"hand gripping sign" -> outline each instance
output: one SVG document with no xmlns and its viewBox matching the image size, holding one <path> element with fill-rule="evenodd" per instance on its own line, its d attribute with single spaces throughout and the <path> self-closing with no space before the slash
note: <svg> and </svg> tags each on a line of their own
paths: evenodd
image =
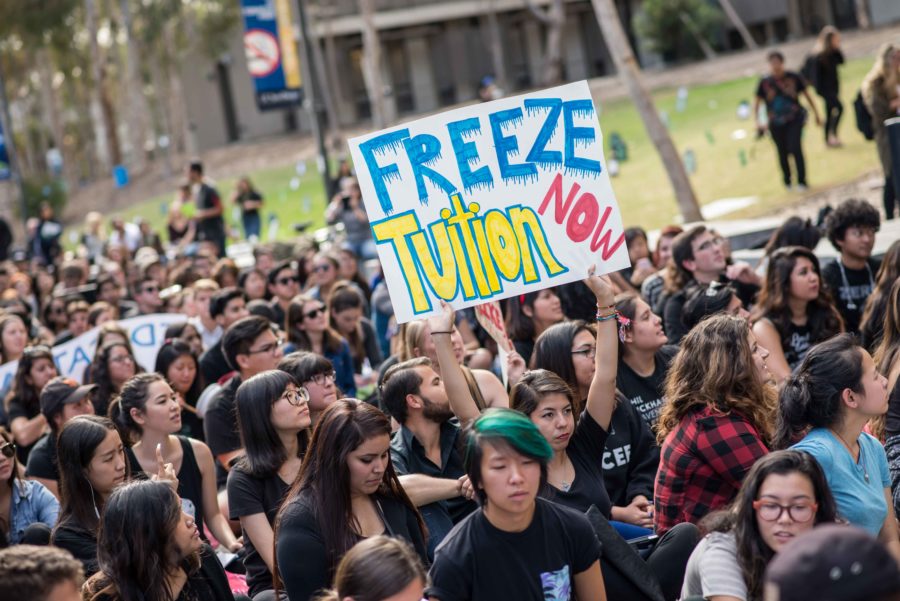
<svg viewBox="0 0 900 601">
<path fill-rule="evenodd" d="M 589 266 L 596 263 L 598 275 L 629 266 L 621 217 L 606 170 L 599 124 L 587 83 L 583 81 L 551 89 L 453 110 L 352 139 L 351 152 L 398 323 L 439 312 L 439 299 L 444 299 L 457 309 L 513 296 L 585 278 Z"/>
</svg>

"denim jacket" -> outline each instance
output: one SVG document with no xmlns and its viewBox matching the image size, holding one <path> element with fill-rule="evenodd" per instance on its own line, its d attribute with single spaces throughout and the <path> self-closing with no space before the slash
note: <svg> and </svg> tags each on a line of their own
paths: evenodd
<svg viewBox="0 0 900 601">
<path fill-rule="evenodd" d="M 52 528 L 56 523 L 59 510 L 59 504 L 55 496 L 41 483 L 31 480 L 14 479 L 11 507 L 11 517 L 9 537 L 9 544 L 19 544 L 27 527 L 36 522 L 41 522 Z"/>
</svg>

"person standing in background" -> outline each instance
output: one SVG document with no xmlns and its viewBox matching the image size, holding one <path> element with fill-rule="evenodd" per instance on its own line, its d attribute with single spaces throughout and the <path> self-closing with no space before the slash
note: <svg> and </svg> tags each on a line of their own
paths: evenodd
<svg viewBox="0 0 900 601">
<path fill-rule="evenodd" d="M 839 81 L 838 66 L 844 63 L 844 58 L 840 46 L 840 34 L 834 26 L 826 26 L 820 31 L 815 48 L 815 60 L 812 74 L 813 78 L 812 84 L 825 103 L 825 118 L 824 131 L 826 146 L 831 147 L 838 147 L 842 146 L 837 133 L 839 124 L 843 111 L 843 105 L 839 98 Z"/>
<path fill-rule="evenodd" d="M 217 190 L 209 184 L 204 176 L 203 165 L 199 160 L 195 160 L 190 163 L 188 170 L 188 178 L 193 188 L 196 208 L 195 217 L 197 224 L 197 241 L 208 241 L 216 245 L 219 257 L 224 257 L 226 239 L 221 198 Z"/>
<path fill-rule="evenodd" d="M 883 192 L 883 203 L 887 219 L 893 219 L 896 194 L 892 176 L 892 157 L 884 121 L 897 116 L 900 108 L 900 48 L 889 43 L 882 46 L 875 63 L 863 80 L 861 91 L 864 102 L 871 116 L 872 126 L 879 158 L 883 168 L 885 180 Z"/>
</svg>

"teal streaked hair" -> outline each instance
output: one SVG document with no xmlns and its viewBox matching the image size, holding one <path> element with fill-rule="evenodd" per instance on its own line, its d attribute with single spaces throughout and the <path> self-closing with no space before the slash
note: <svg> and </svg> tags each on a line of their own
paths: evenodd
<svg viewBox="0 0 900 601">
<path fill-rule="evenodd" d="M 553 451 L 549 444 L 531 420 L 521 412 L 515 410 L 502 408 L 494 408 L 486 410 L 472 425 L 466 448 L 465 461 L 467 471 L 470 459 L 474 456 L 473 450 L 476 446 L 480 447 L 481 441 L 501 440 L 523 455 L 540 460 L 545 463 L 552 457 Z"/>
</svg>

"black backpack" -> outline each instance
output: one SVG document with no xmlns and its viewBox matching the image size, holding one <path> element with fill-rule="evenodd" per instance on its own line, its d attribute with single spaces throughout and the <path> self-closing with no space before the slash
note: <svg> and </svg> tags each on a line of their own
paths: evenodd
<svg viewBox="0 0 900 601">
<path fill-rule="evenodd" d="M 801 74 L 809 85 L 810 85 L 816 90 L 818 85 L 817 68 L 818 55 L 814 54 L 809 54 L 805 59 L 802 67 L 801 68 Z"/>
<path fill-rule="evenodd" d="M 853 104 L 857 129 L 862 133 L 866 140 L 874 140 L 874 132 L 872 124 L 872 117 L 867 108 L 863 99 L 861 89 L 856 96 Z"/>
</svg>

